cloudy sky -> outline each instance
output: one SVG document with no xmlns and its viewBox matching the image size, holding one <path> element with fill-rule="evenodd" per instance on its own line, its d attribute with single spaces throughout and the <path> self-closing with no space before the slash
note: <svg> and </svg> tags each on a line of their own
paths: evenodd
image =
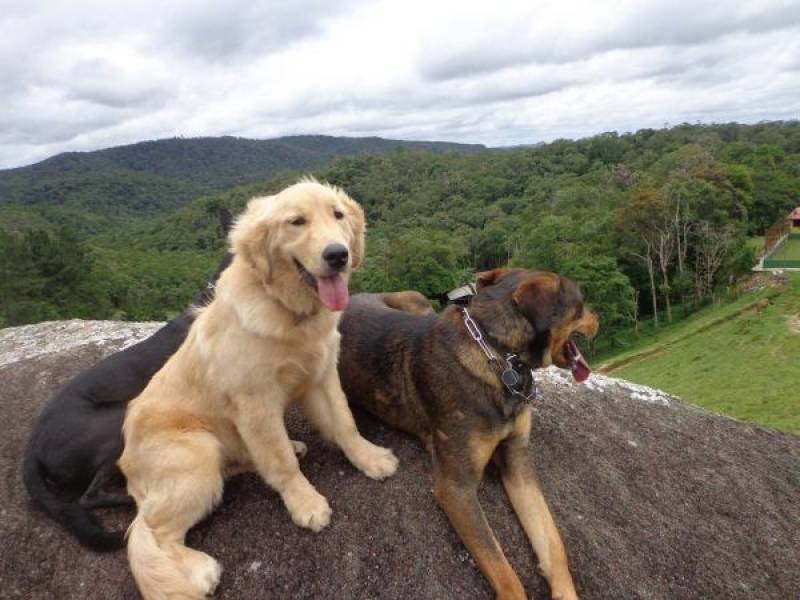
<svg viewBox="0 0 800 600">
<path fill-rule="evenodd" d="M 263 138 L 302 133 L 476 142 L 491 145 L 514 145 L 685 122 L 751 121 L 800 118 L 800 0 L 722 0 L 690 2 L 637 0 L 440 2 L 433 0 L 342 1 L 172 0 L 124 2 L 73 0 L 0 0 L 0 169 L 27 164 L 66 150 L 88 150 L 161 137 L 223 135 Z"/>
</svg>

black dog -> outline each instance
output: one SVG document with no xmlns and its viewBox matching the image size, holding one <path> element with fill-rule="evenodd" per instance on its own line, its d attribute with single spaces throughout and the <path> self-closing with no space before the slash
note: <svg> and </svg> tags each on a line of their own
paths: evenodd
<svg viewBox="0 0 800 600">
<path fill-rule="evenodd" d="M 124 531 L 107 532 L 89 511 L 90 509 L 131 503 L 132 499 L 125 493 L 108 493 L 105 488 L 115 481 L 124 482 L 123 477 L 116 464 L 123 450 L 122 425 L 128 403 L 142 391 L 152 377 L 178 349 L 183 342 L 194 319 L 191 308 L 168 323 L 149 338 L 104 359 L 72 380 L 49 401 L 36 422 L 25 452 L 23 468 L 23 479 L 34 505 L 61 524 L 85 546 L 98 551 L 113 551 L 124 545 Z M 193 304 L 198 307 L 206 304 L 213 298 L 214 284 L 233 257 L 228 254 L 218 268 L 208 285 L 195 296 Z M 221 218 L 224 230 L 231 222 Z"/>
</svg>

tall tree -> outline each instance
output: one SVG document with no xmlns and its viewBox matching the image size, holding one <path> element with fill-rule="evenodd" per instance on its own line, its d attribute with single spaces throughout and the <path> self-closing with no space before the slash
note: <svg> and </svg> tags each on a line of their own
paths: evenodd
<svg viewBox="0 0 800 600">
<path fill-rule="evenodd" d="M 715 277 L 734 248 L 736 237 L 736 228 L 732 225 L 727 225 L 714 227 L 706 221 L 702 221 L 697 224 L 695 248 L 696 267 L 695 271 L 697 295 L 701 298 L 713 294 L 715 283 Z"/>
<path fill-rule="evenodd" d="M 617 230 L 621 245 L 621 251 L 635 258 L 643 264 L 648 273 L 655 325 L 659 326 L 657 290 L 655 274 L 657 266 L 662 274 L 662 287 L 668 311 L 668 317 L 671 321 L 671 310 L 669 302 L 669 283 L 668 272 L 673 254 L 674 238 L 671 222 L 667 217 L 667 204 L 663 195 L 659 190 L 649 187 L 640 189 L 629 204 L 618 211 Z"/>
</svg>

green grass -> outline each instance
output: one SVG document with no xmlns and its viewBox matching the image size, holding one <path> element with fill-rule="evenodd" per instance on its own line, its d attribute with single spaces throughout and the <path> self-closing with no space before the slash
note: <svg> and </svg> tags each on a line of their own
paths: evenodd
<svg viewBox="0 0 800 600">
<path fill-rule="evenodd" d="M 615 376 L 662 389 L 675 394 L 694 404 L 741 419 L 760 423 L 777 429 L 800 433 L 800 333 L 791 333 L 789 321 L 800 314 L 800 276 L 793 274 L 788 288 L 783 291 L 772 289 L 746 295 L 731 303 L 709 307 L 675 325 L 663 329 L 661 333 L 624 352 L 607 358 L 603 368 Z M 771 304 L 760 317 L 751 306 L 764 296 L 771 296 Z"/>
<path fill-rule="evenodd" d="M 779 246 L 774 253 L 769 256 L 770 259 L 781 260 L 800 260 L 800 239 L 794 238 L 796 239 L 789 239 Z"/>
<path fill-rule="evenodd" d="M 764 297 L 772 297 L 779 293 L 774 288 L 753 293 L 745 294 L 734 299 L 728 298 L 695 311 L 686 316 L 679 305 L 673 306 L 673 322 L 669 324 L 665 311 L 659 311 L 660 327 L 654 327 L 652 319 L 641 320 L 639 334 L 635 335 L 631 332 L 624 336 L 624 346 L 604 350 L 593 355 L 591 359 L 605 370 L 619 368 L 623 363 L 640 358 L 641 355 L 659 351 L 665 346 L 672 344 L 688 336 L 695 335 L 725 319 L 732 318 Z"/>
</svg>

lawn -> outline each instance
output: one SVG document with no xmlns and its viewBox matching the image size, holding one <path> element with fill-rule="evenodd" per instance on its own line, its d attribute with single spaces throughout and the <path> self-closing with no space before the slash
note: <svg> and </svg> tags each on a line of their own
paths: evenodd
<svg viewBox="0 0 800 600">
<path fill-rule="evenodd" d="M 787 240 L 777 248 L 775 252 L 769 256 L 770 259 L 781 260 L 800 260 L 800 237 Z"/>
<path fill-rule="evenodd" d="M 680 396 L 689 402 L 738 418 L 756 422 L 778 429 L 800 433 L 800 322 L 796 322 L 793 329 L 793 319 L 800 321 L 800 275 L 791 278 L 789 288 L 771 298 L 771 304 L 760 317 L 750 306 L 765 293 L 747 295 L 732 304 L 709 308 L 665 332 L 664 336 L 650 344 L 611 358 L 606 364 L 612 368 L 612 375 L 662 389 Z"/>
</svg>

